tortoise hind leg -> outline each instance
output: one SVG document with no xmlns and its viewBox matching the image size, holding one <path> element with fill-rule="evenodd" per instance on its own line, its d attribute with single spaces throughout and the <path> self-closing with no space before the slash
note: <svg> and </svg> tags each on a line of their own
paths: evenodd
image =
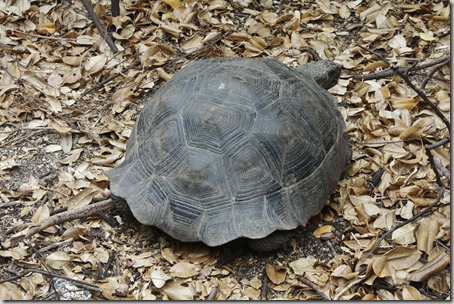
<svg viewBox="0 0 454 304">
<path fill-rule="evenodd" d="M 257 252 L 268 252 L 275 251 L 280 249 L 284 249 L 284 251 L 287 251 L 290 241 L 290 231 L 275 231 L 266 237 L 261 239 L 248 239 L 248 244 L 251 249 Z"/>
<path fill-rule="evenodd" d="M 243 238 L 235 240 L 224 246 L 223 247 L 228 250 L 222 254 L 215 265 L 217 267 L 224 265 L 252 251 L 262 253 L 270 252 L 282 249 L 287 252 L 290 242 L 290 231 L 276 231 L 264 238 L 258 239 L 249 239 Z"/>
</svg>

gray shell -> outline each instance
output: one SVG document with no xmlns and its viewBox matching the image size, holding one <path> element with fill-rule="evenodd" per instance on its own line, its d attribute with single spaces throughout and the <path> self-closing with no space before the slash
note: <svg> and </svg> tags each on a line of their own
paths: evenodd
<svg viewBox="0 0 454 304">
<path fill-rule="evenodd" d="M 299 72 L 274 59 L 217 58 L 200 61 L 187 65 L 149 99 L 139 116 L 128 142 L 125 160 L 113 170 L 106 172 L 111 180 L 111 190 L 113 194 L 126 200 L 136 218 L 143 224 L 156 226 L 180 241 L 201 241 L 210 246 L 220 245 L 240 237 L 260 239 L 277 230 L 290 230 L 307 223 L 310 218 L 320 212 L 344 172 L 350 151 L 345 136 L 345 123 L 336 107 L 334 97 L 319 86 L 309 74 Z"/>
</svg>

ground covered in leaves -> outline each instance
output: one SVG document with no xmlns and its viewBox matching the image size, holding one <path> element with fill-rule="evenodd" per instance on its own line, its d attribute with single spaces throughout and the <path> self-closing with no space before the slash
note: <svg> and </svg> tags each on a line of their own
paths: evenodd
<svg viewBox="0 0 454 304">
<path fill-rule="evenodd" d="M 103 26 L 111 32 L 119 52 L 112 52 L 80 1 L 0 0 L 0 274 L 0 299 L 43 299 L 69 296 L 59 289 L 57 276 L 82 288 L 84 294 L 72 293 L 73 298 L 114 299 L 420 299 L 448 299 L 450 292 L 450 176 L 449 118 L 450 114 L 450 10 L 448 1 L 383 1 L 379 4 L 366 0 L 338 1 L 202 0 L 121 1 L 120 16 L 111 17 L 110 1 L 97 1 L 94 9 Z M 343 66 L 341 80 L 331 91 L 337 98 L 353 144 L 353 163 L 325 208 L 308 226 L 293 231 L 290 249 L 271 254 L 247 254 L 222 266 L 215 265 L 220 256 L 232 248 L 210 248 L 200 244 L 182 244 L 151 228 L 137 227 L 113 210 L 51 226 L 37 234 L 22 238 L 21 232 L 52 216 L 107 199 L 109 195 L 109 181 L 104 172 L 115 166 L 122 158 L 128 137 L 147 96 L 157 89 L 185 64 L 194 60 L 221 56 L 277 58 L 289 66 L 296 66 L 318 58 L 334 60 Z M 400 76 L 383 59 L 405 73 Z M 418 94 L 406 80 L 406 76 L 422 94 Z"/>
</svg>

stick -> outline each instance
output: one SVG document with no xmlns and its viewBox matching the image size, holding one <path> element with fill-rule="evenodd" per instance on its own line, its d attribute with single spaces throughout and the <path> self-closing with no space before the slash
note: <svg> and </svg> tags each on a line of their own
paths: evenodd
<svg viewBox="0 0 454 304">
<path fill-rule="evenodd" d="M 26 269 L 26 270 L 19 274 L 13 277 L 3 280 L 0 281 L 0 284 L 6 282 L 10 281 L 14 281 L 23 277 L 26 275 L 31 272 L 39 273 L 48 276 L 61 278 L 72 282 L 77 286 L 94 291 L 99 292 L 101 292 L 101 290 L 97 285 L 74 279 L 61 275 L 52 273 L 39 269 Z"/>
<path fill-rule="evenodd" d="M 432 204 L 425 208 L 409 219 L 395 226 L 391 229 L 383 234 L 378 240 L 376 244 L 374 246 L 364 258 L 366 259 L 367 258 L 371 255 L 378 249 L 381 242 L 390 234 L 396 230 L 406 225 L 411 222 L 415 221 L 417 218 L 421 217 L 427 213 L 434 207 L 439 203 L 442 198 L 445 191 L 443 187 L 438 194 L 437 198 L 435 200 Z"/>
<path fill-rule="evenodd" d="M 301 282 L 310 287 L 324 300 L 331 300 L 316 284 L 305 278 L 301 276 L 301 277 L 298 278 L 302 281 Z"/>
<path fill-rule="evenodd" d="M 206 300 L 208 301 L 212 301 L 216 299 L 217 293 L 217 286 L 212 286 L 212 288 Z"/>
<path fill-rule="evenodd" d="M 91 88 L 82 93 L 81 97 L 82 96 L 84 96 L 96 90 L 104 85 L 110 81 L 121 75 L 123 75 L 129 70 L 140 65 L 140 60 L 133 62 L 132 64 L 121 71 L 112 75 L 108 77 Z"/>
<path fill-rule="evenodd" d="M 89 14 L 94 23 L 101 35 L 103 37 L 110 48 L 114 53 L 118 52 L 118 49 L 115 44 L 111 38 L 106 32 L 103 27 L 98 17 L 88 2 L 88 0 L 81 0 L 82 2 Z"/>
<path fill-rule="evenodd" d="M 171 63 L 184 58 L 194 57 L 195 56 L 206 49 L 207 49 L 223 38 L 224 38 L 231 32 L 227 32 L 210 42 L 200 48 L 188 53 L 179 52 L 183 54 L 178 57 L 173 59 L 169 59 L 163 66 L 163 67 Z M 118 77 L 125 74 L 129 69 L 140 66 L 141 62 L 139 59 L 123 70 L 108 77 L 91 88 L 83 92 L 81 96 L 84 96 L 101 87 L 105 84 Z M 145 70 L 152 69 L 149 67 L 145 67 Z"/>
<path fill-rule="evenodd" d="M 397 67 L 401 72 L 405 73 L 412 72 L 423 69 L 440 64 L 444 65 L 451 60 L 449 56 L 444 56 L 439 58 L 438 58 L 431 61 L 422 63 L 418 65 L 407 67 Z M 361 74 L 353 76 L 353 79 L 358 80 L 363 80 L 361 81 L 368 80 L 379 79 L 395 75 L 397 73 L 393 69 L 389 68 L 388 69 L 374 73 L 369 74 L 365 75 L 361 75 Z"/>
<path fill-rule="evenodd" d="M 419 95 L 428 106 L 430 106 L 437 115 L 445 124 L 448 130 L 450 130 L 450 123 L 436 105 L 429 100 L 425 93 L 416 87 L 410 80 L 407 75 L 403 73 L 400 69 L 388 60 L 381 54 L 377 52 L 371 50 L 363 46 L 359 45 L 357 45 L 361 48 L 380 58 L 383 61 L 389 65 L 391 69 L 397 73 L 407 84 L 409 86 Z"/>
<path fill-rule="evenodd" d="M 30 227 L 11 236 L 11 241 L 14 242 L 18 241 L 24 238 L 27 238 L 35 234 L 40 232 L 49 227 L 60 224 L 77 219 L 92 216 L 99 210 L 102 211 L 106 211 L 114 207 L 113 201 L 110 199 L 108 199 L 103 201 L 78 208 L 62 213 L 51 216 L 37 223 L 31 225 Z"/>
<path fill-rule="evenodd" d="M 450 62 L 450 57 L 442 62 L 436 65 L 435 66 L 430 72 L 428 75 L 421 84 L 420 86 L 420 90 L 424 90 L 424 89 L 428 82 L 438 70 L 439 70 L 444 66 Z"/>
<path fill-rule="evenodd" d="M 350 283 L 337 293 L 333 298 L 333 300 L 338 300 L 341 295 L 342 295 L 353 286 L 359 283 L 365 279 L 366 277 L 362 278 L 360 278 Z"/>
</svg>

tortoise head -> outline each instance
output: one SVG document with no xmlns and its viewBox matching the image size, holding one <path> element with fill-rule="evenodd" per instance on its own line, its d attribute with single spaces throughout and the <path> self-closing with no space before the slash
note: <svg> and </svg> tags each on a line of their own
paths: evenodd
<svg viewBox="0 0 454 304">
<path fill-rule="evenodd" d="M 341 66 L 333 61 L 325 60 L 321 60 L 317 61 L 313 61 L 296 68 L 297 71 L 306 75 L 312 78 L 323 88 L 328 89 L 336 85 L 340 76 L 341 70 Z"/>
</svg>

